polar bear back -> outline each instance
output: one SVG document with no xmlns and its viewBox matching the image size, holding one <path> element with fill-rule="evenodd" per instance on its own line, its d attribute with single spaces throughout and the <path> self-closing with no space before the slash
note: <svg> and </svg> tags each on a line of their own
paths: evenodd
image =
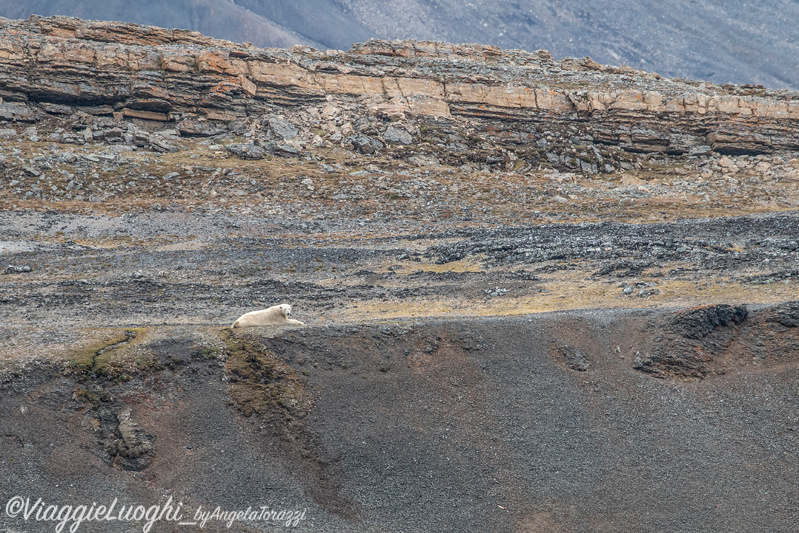
<svg viewBox="0 0 799 533">
<path fill-rule="evenodd" d="M 266 309 L 249 312 L 243 315 L 233 323 L 232 328 L 257 326 L 276 325 L 304 325 L 302 322 L 289 318 L 291 311 L 291 306 L 287 304 L 280 304 Z"/>
</svg>

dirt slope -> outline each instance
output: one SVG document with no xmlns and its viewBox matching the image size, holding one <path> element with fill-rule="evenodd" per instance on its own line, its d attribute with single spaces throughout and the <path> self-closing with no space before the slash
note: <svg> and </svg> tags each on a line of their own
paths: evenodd
<svg viewBox="0 0 799 533">
<path fill-rule="evenodd" d="M 136 331 L 136 339 L 87 364 L 43 365 L 21 377 L 3 380 L 3 495 L 29 494 L 55 502 L 94 501 L 102 495 L 154 505 L 171 494 L 188 508 L 266 506 L 308 509 L 301 531 L 713 531 L 790 530 L 797 463 L 796 349 L 796 328 L 768 321 L 779 311 L 754 308 L 741 325 L 730 325 L 739 344 L 754 333 L 784 352 L 778 357 L 732 348 L 713 355 L 725 369 L 700 380 L 656 375 L 636 369 L 636 359 L 658 347 L 652 341 L 669 325 L 683 320 L 681 313 L 641 311 L 584 311 L 501 319 L 387 322 L 381 325 L 328 326 L 279 331 L 257 330 L 235 335 L 213 328 L 160 327 Z M 127 531 L 126 527 L 86 524 L 81 531 Z M 263 525 L 237 523 L 230 531 L 272 531 Z M 0 522 L 15 531 L 24 525 L 3 516 Z M 163 523 L 157 531 L 182 530 Z"/>
</svg>

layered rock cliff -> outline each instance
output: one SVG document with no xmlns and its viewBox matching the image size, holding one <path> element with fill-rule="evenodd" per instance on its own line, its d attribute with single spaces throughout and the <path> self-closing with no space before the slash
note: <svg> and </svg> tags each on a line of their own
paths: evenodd
<svg viewBox="0 0 799 533">
<path fill-rule="evenodd" d="M 285 111 L 300 129 L 297 141 L 320 142 L 309 129 L 320 128 L 337 142 L 348 142 L 368 153 L 419 135 L 419 127 L 437 121 L 461 136 L 441 144 L 448 152 L 440 157 L 453 164 L 471 161 L 491 165 L 499 146 L 501 159 L 539 162 L 587 173 L 608 172 L 634 164 L 635 154 L 698 155 L 713 151 L 722 154 L 757 154 L 799 149 L 799 92 L 771 91 L 759 86 L 726 86 L 670 79 L 624 67 L 602 66 L 588 59 L 554 61 L 548 52 L 504 51 L 494 47 L 406 41 L 399 42 L 369 41 L 344 52 L 297 47 L 290 50 L 261 49 L 208 38 L 196 33 L 119 23 L 89 22 L 64 17 L 32 18 L 26 21 L 3 20 L 0 29 L 0 119 L 24 122 L 79 116 L 83 128 L 103 129 L 133 120 L 175 123 L 182 136 L 205 135 L 233 128 L 253 131 L 252 122 L 240 122 Z M 398 138 L 392 123 L 405 126 Z M 369 120 L 355 125 L 358 118 Z"/>
</svg>

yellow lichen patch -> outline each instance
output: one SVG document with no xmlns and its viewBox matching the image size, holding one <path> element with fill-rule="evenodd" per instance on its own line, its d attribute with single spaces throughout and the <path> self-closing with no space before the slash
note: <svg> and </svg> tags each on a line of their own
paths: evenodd
<svg viewBox="0 0 799 533">
<path fill-rule="evenodd" d="M 542 284 L 544 291 L 516 297 L 511 294 L 480 299 L 449 297 L 384 301 L 358 301 L 340 312 L 337 318 L 344 322 L 358 322 L 374 320 L 389 320 L 409 318 L 433 318 L 499 316 L 521 315 L 556 311 L 605 308 L 610 309 L 662 308 L 695 306 L 711 303 L 748 304 L 767 304 L 796 299 L 797 282 L 777 283 L 766 286 L 744 284 L 726 281 L 710 283 L 680 280 L 658 280 L 656 286 L 641 288 L 635 286 L 629 294 L 622 293 L 621 283 L 580 279 L 575 274 L 570 280 L 565 276 Z M 642 277 L 643 282 L 652 281 Z"/>
<path fill-rule="evenodd" d="M 481 264 L 484 259 L 483 255 L 476 255 L 465 259 L 441 264 L 422 262 L 413 262 L 411 263 L 403 262 L 402 268 L 394 270 L 398 274 L 406 274 L 419 271 L 424 272 L 442 273 L 449 272 L 461 273 L 464 272 L 479 272 L 485 270 Z"/>
</svg>

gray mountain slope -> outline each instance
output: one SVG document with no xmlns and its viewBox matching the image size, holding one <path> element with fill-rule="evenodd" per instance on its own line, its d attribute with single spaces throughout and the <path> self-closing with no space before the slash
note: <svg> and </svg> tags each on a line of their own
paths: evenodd
<svg viewBox="0 0 799 533">
<path fill-rule="evenodd" d="M 293 3 L 279 0 L 197 0 L 126 2 L 119 0 L 29 0 L 23 3 L 12 0 L 0 0 L 0 16 L 23 19 L 31 14 L 63 14 L 92 19 L 120 20 L 197 30 L 207 34 L 236 41 L 249 41 L 260 46 L 287 46 L 301 42 L 324 48 L 348 49 L 349 45 L 373 37 L 396 39 L 405 38 L 493 44 L 504 48 L 549 49 L 556 57 L 589 56 L 601 63 L 628 65 L 670 77 L 684 77 L 723 83 L 757 83 L 776 88 L 799 88 L 799 3 L 791 0 L 767 0 L 756 3 L 740 0 L 565 0 L 471 0 L 307 0 Z"/>
<path fill-rule="evenodd" d="M 74 0 L 28 0 L 21 2 L 10 0 L 0 0 L 0 15 L 9 18 L 26 18 L 33 14 L 45 16 L 58 15 L 68 15 L 90 20 L 116 20 L 163 27 L 195 30 L 209 36 L 240 42 L 250 42 L 263 47 L 287 47 L 301 43 L 319 46 L 316 41 L 307 39 L 288 29 L 282 27 L 278 24 L 231 2 L 223 0 L 145 0 L 134 2 L 119 0 L 88 1 Z"/>
<path fill-rule="evenodd" d="M 304 0 L 296 2 L 287 2 L 283 0 L 234 0 L 237 4 L 246 8 L 254 13 L 258 13 L 283 26 L 289 28 L 302 35 L 307 39 L 318 42 L 328 48 L 341 49 L 349 49 L 353 43 L 364 41 L 377 35 L 370 29 L 369 20 L 357 21 L 349 14 L 341 10 L 337 2 L 333 0 Z M 400 33 L 397 38 L 404 38 Z"/>
<path fill-rule="evenodd" d="M 571 56 L 578 57 L 589 56 L 601 63 L 626 64 L 672 77 L 688 77 L 718 82 L 759 83 L 774 87 L 799 87 L 799 1 L 769 0 L 757 3 L 735 0 L 595 0 L 590 2 L 578 0 L 461 1 L 457 0 L 342 0 L 347 12 L 385 38 L 425 38 L 455 42 L 469 41 L 497 45 L 504 48 L 548 49 L 557 57 Z"/>
</svg>

